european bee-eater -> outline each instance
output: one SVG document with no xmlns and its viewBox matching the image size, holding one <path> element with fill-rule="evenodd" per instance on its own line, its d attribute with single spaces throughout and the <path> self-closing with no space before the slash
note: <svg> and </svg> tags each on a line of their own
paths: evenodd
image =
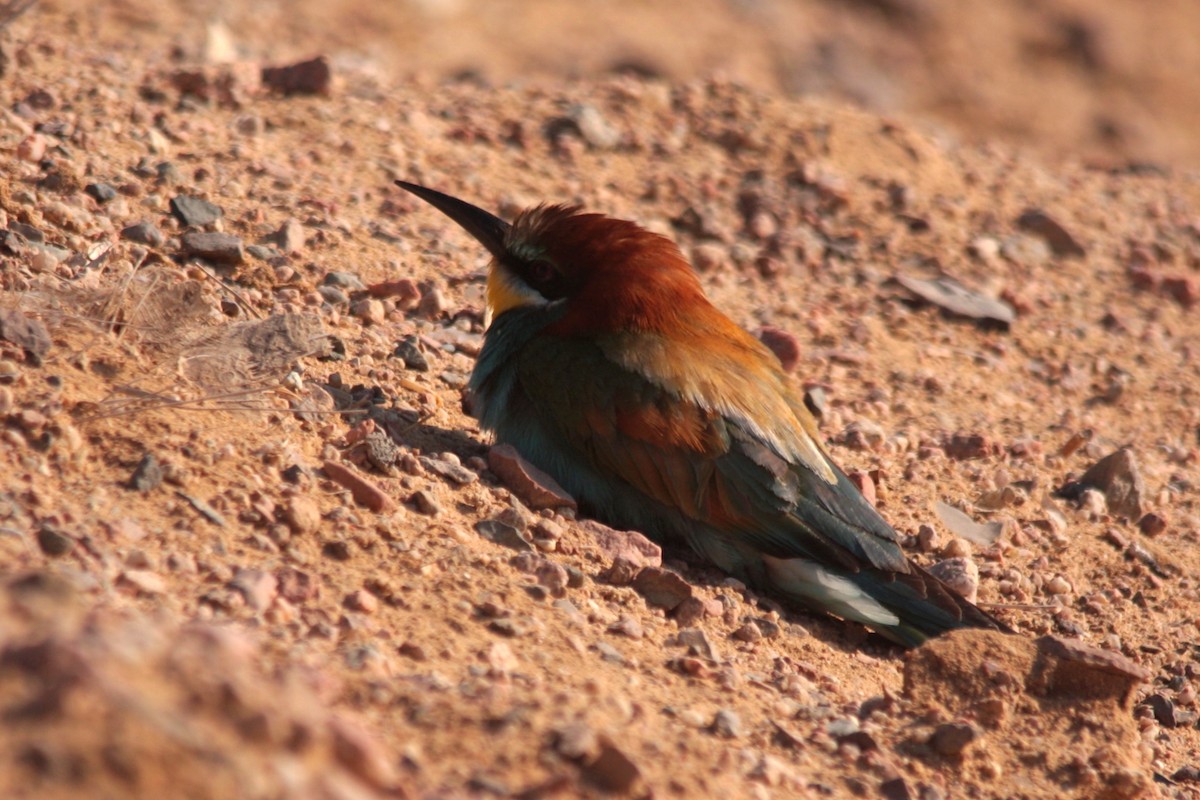
<svg viewBox="0 0 1200 800">
<path fill-rule="evenodd" d="M 397 180 L 398 185 L 434 206 L 472 234 L 493 256 L 487 279 L 487 300 L 493 316 L 469 384 L 480 424 L 562 484 L 588 513 L 614 526 L 641 531 L 660 541 L 683 541 L 710 563 L 756 588 L 865 625 L 909 647 L 947 630 L 967 626 L 1007 630 L 1000 622 L 959 596 L 904 555 L 897 534 L 825 453 L 813 418 L 771 351 L 709 303 L 693 270 L 673 241 L 628 222 L 562 205 L 541 205 L 518 214 L 511 224 L 468 203 L 425 187 Z"/>
</svg>

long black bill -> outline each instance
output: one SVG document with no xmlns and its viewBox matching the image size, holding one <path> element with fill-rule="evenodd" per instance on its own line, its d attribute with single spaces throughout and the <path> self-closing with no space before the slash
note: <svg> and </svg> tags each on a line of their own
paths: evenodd
<svg viewBox="0 0 1200 800">
<path fill-rule="evenodd" d="M 511 226 L 506 222 L 486 211 L 456 198 L 426 187 L 396 179 L 397 185 L 424 200 L 445 214 L 461 226 L 489 250 L 497 259 L 506 256 L 504 243 L 507 233 Z"/>
</svg>

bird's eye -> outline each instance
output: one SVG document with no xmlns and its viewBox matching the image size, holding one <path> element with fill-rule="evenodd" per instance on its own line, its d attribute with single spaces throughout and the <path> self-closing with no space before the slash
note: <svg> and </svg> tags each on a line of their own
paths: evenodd
<svg viewBox="0 0 1200 800">
<path fill-rule="evenodd" d="M 552 263 L 544 259 L 537 259 L 528 263 L 527 268 L 527 274 L 531 283 L 536 284 L 543 284 L 551 282 L 558 274 L 557 270 Z"/>
</svg>

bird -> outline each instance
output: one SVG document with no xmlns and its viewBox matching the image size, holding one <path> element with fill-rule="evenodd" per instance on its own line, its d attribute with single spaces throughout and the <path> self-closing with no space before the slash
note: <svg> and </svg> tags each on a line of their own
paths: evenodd
<svg viewBox="0 0 1200 800">
<path fill-rule="evenodd" d="M 766 594 L 862 625 L 903 646 L 911 648 L 946 631 L 966 626 L 1010 632 L 1003 623 L 965 599 L 904 555 L 897 533 L 826 453 L 814 418 L 773 352 L 709 301 L 693 268 L 673 241 L 633 223 L 565 204 L 541 204 L 516 214 L 511 223 L 451 195 L 406 180 L 395 183 L 449 217 L 491 253 L 485 293 L 491 316 L 468 386 L 480 426 L 559 482 L 577 501 L 581 511 L 613 527 L 639 531 L 662 544 L 687 544 L 700 559 Z"/>
</svg>

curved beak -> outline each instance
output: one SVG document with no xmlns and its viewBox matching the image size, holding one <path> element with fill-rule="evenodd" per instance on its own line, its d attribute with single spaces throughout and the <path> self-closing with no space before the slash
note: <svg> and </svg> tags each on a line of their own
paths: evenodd
<svg viewBox="0 0 1200 800">
<path fill-rule="evenodd" d="M 445 214 L 462 227 L 489 250 L 493 256 L 499 259 L 508 255 L 504 244 L 510 225 L 494 215 L 475 206 L 443 193 L 426 187 L 396 179 L 395 184 L 424 200 Z"/>
</svg>

